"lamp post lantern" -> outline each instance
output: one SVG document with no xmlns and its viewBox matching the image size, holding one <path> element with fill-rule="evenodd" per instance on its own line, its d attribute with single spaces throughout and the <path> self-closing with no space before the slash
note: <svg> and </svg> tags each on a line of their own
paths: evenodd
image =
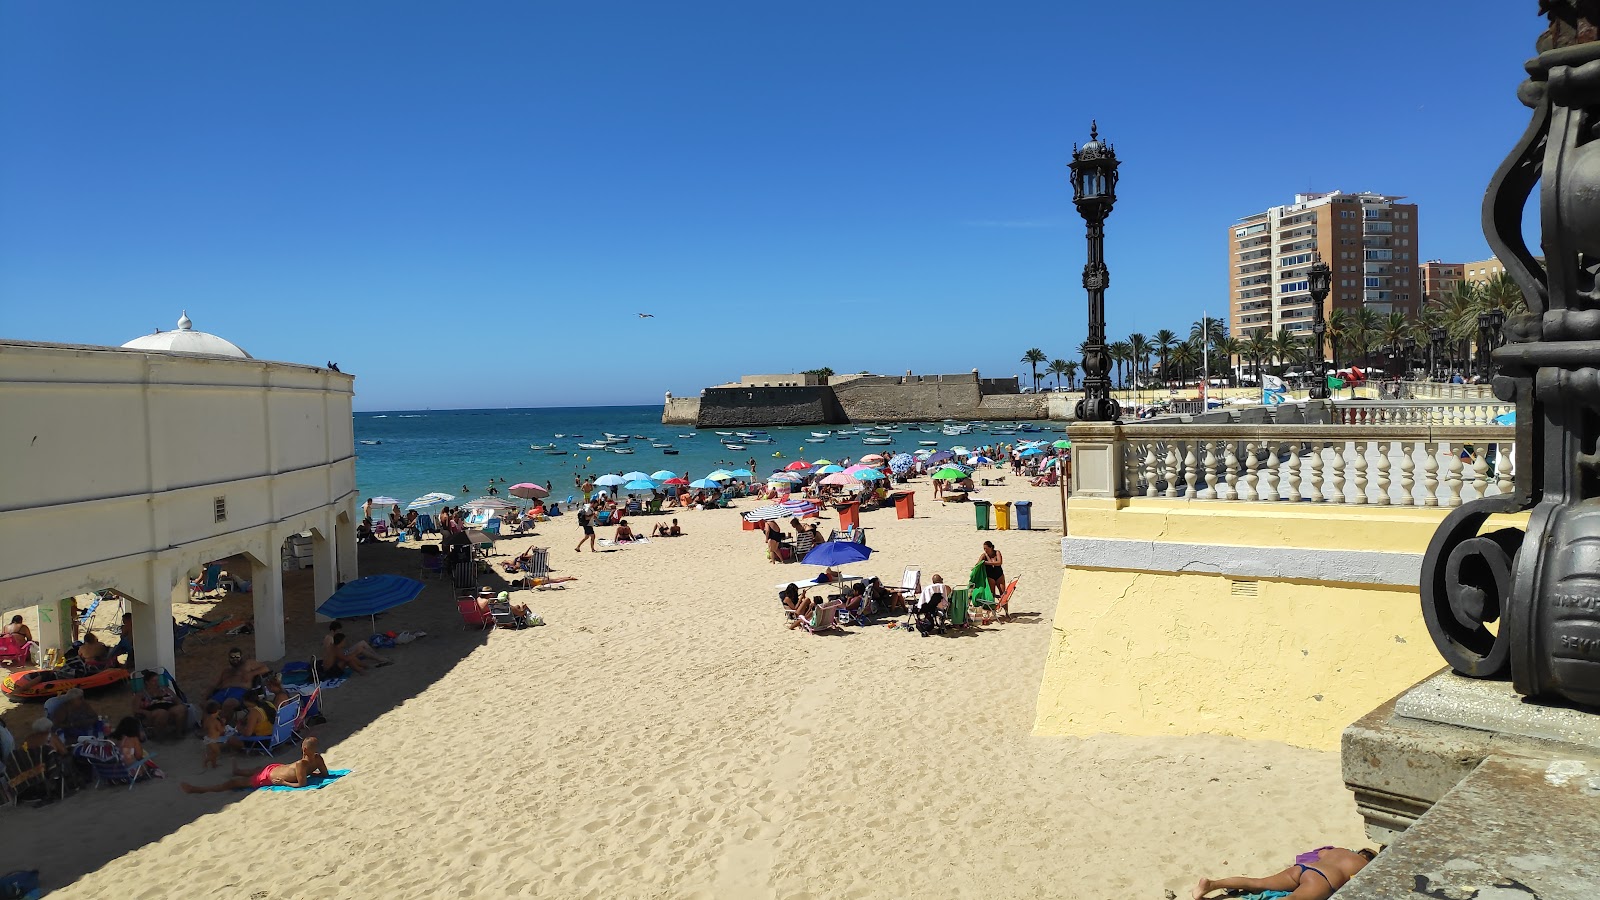
<svg viewBox="0 0 1600 900">
<path fill-rule="evenodd" d="M 1308 395 L 1310 399 L 1329 399 L 1330 395 L 1324 364 L 1324 343 L 1326 332 L 1326 323 L 1324 317 L 1324 302 L 1330 291 L 1331 281 L 1331 267 L 1318 259 L 1308 270 L 1309 288 L 1313 302 L 1312 308 L 1313 314 L 1311 348 L 1308 354 L 1312 377 Z"/>
<path fill-rule="evenodd" d="M 1113 421 L 1120 416 L 1119 404 L 1111 397 L 1110 358 L 1106 343 L 1104 292 L 1110 281 L 1103 252 L 1104 222 L 1114 207 L 1119 163 L 1109 142 L 1100 142 L 1096 123 L 1091 123 L 1091 141 L 1080 148 L 1075 145 L 1070 169 L 1074 193 L 1073 202 L 1086 223 L 1087 259 L 1083 269 L 1082 282 L 1088 296 L 1088 335 L 1084 355 L 1084 396 L 1076 405 L 1075 415 L 1079 421 Z"/>
<path fill-rule="evenodd" d="M 1493 320 L 1492 314 L 1488 312 L 1478 314 L 1477 366 L 1479 374 L 1483 381 L 1488 382 L 1490 375 L 1490 355 L 1492 350 Z"/>
<path fill-rule="evenodd" d="M 1403 352 L 1403 362 L 1402 373 L 1403 377 L 1411 377 L 1415 363 L 1415 357 L 1418 346 L 1418 340 L 1414 337 L 1407 337 L 1402 341 L 1401 348 Z"/>
<path fill-rule="evenodd" d="M 1443 327 L 1433 327 L 1428 331 L 1430 342 L 1430 363 L 1431 377 L 1438 378 L 1442 377 L 1443 353 L 1449 333 Z"/>
</svg>

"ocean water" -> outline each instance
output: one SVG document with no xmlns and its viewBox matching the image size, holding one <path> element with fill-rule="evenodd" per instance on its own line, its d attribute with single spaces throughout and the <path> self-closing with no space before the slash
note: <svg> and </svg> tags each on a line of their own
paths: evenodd
<svg viewBox="0 0 1600 900">
<path fill-rule="evenodd" d="M 973 447 L 1018 438 L 992 437 L 983 430 L 957 437 L 913 431 L 906 425 L 890 447 L 863 445 L 859 434 L 815 444 L 804 442 L 814 432 L 866 426 L 770 427 L 771 444 L 746 444 L 745 452 L 727 450 L 716 432 L 660 424 L 661 405 L 642 406 L 471 410 L 423 410 L 354 413 L 355 440 L 381 442 L 375 445 L 357 444 L 356 478 L 361 499 L 385 494 L 406 503 L 428 492 L 441 491 L 465 500 L 486 494 L 492 477 L 501 490 L 518 482 L 551 483 L 551 496 L 561 501 L 575 492 L 574 479 L 586 474 L 671 471 L 694 480 L 717 468 L 749 467 L 753 459 L 755 473 L 765 474 L 796 460 L 856 458 L 874 452 L 916 450 L 922 440 L 938 441 L 940 449 L 958 445 Z M 575 444 L 603 439 L 605 432 L 651 437 L 680 451 L 678 455 L 666 455 L 648 440 L 632 439 L 633 455 L 579 449 Z M 530 444 L 557 444 L 563 454 L 552 455 L 530 449 Z"/>
</svg>

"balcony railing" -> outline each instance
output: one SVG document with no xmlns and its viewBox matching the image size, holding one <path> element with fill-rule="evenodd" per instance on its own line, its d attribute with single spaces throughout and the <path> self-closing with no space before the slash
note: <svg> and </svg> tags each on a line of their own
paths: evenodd
<svg viewBox="0 0 1600 900">
<path fill-rule="evenodd" d="M 1475 400 L 1431 402 L 1401 400 L 1397 401 L 1341 401 L 1334 404 L 1333 413 L 1336 422 L 1347 425 L 1414 425 L 1459 427 L 1495 425 L 1495 418 L 1515 410 L 1514 404 L 1491 400 Z"/>
</svg>

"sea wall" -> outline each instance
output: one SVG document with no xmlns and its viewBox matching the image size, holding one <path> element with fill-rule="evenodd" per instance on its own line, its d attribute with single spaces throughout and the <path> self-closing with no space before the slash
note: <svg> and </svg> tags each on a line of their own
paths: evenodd
<svg viewBox="0 0 1600 900">
<path fill-rule="evenodd" d="M 695 423 L 697 427 L 775 426 L 842 423 L 847 421 L 832 389 L 826 386 L 708 388 L 702 391 Z"/>
<path fill-rule="evenodd" d="M 701 404 L 700 398 L 676 398 L 669 395 L 665 401 L 662 419 L 663 424 L 694 426 L 697 423 Z"/>
</svg>

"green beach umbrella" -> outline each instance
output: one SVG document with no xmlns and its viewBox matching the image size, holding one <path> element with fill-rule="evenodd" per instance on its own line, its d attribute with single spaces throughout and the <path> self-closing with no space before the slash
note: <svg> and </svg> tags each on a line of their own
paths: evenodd
<svg viewBox="0 0 1600 900">
<path fill-rule="evenodd" d="M 958 480 L 967 477 L 967 474 L 959 469 L 951 467 L 947 467 L 940 470 L 931 476 L 935 480 Z"/>
<path fill-rule="evenodd" d="M 1071 448 L 1072 444 L 1070 440 L 1063 439 L 1055 441 L 1052 445 L 1054 448 L 1061 449 Z"/>
</svg>

